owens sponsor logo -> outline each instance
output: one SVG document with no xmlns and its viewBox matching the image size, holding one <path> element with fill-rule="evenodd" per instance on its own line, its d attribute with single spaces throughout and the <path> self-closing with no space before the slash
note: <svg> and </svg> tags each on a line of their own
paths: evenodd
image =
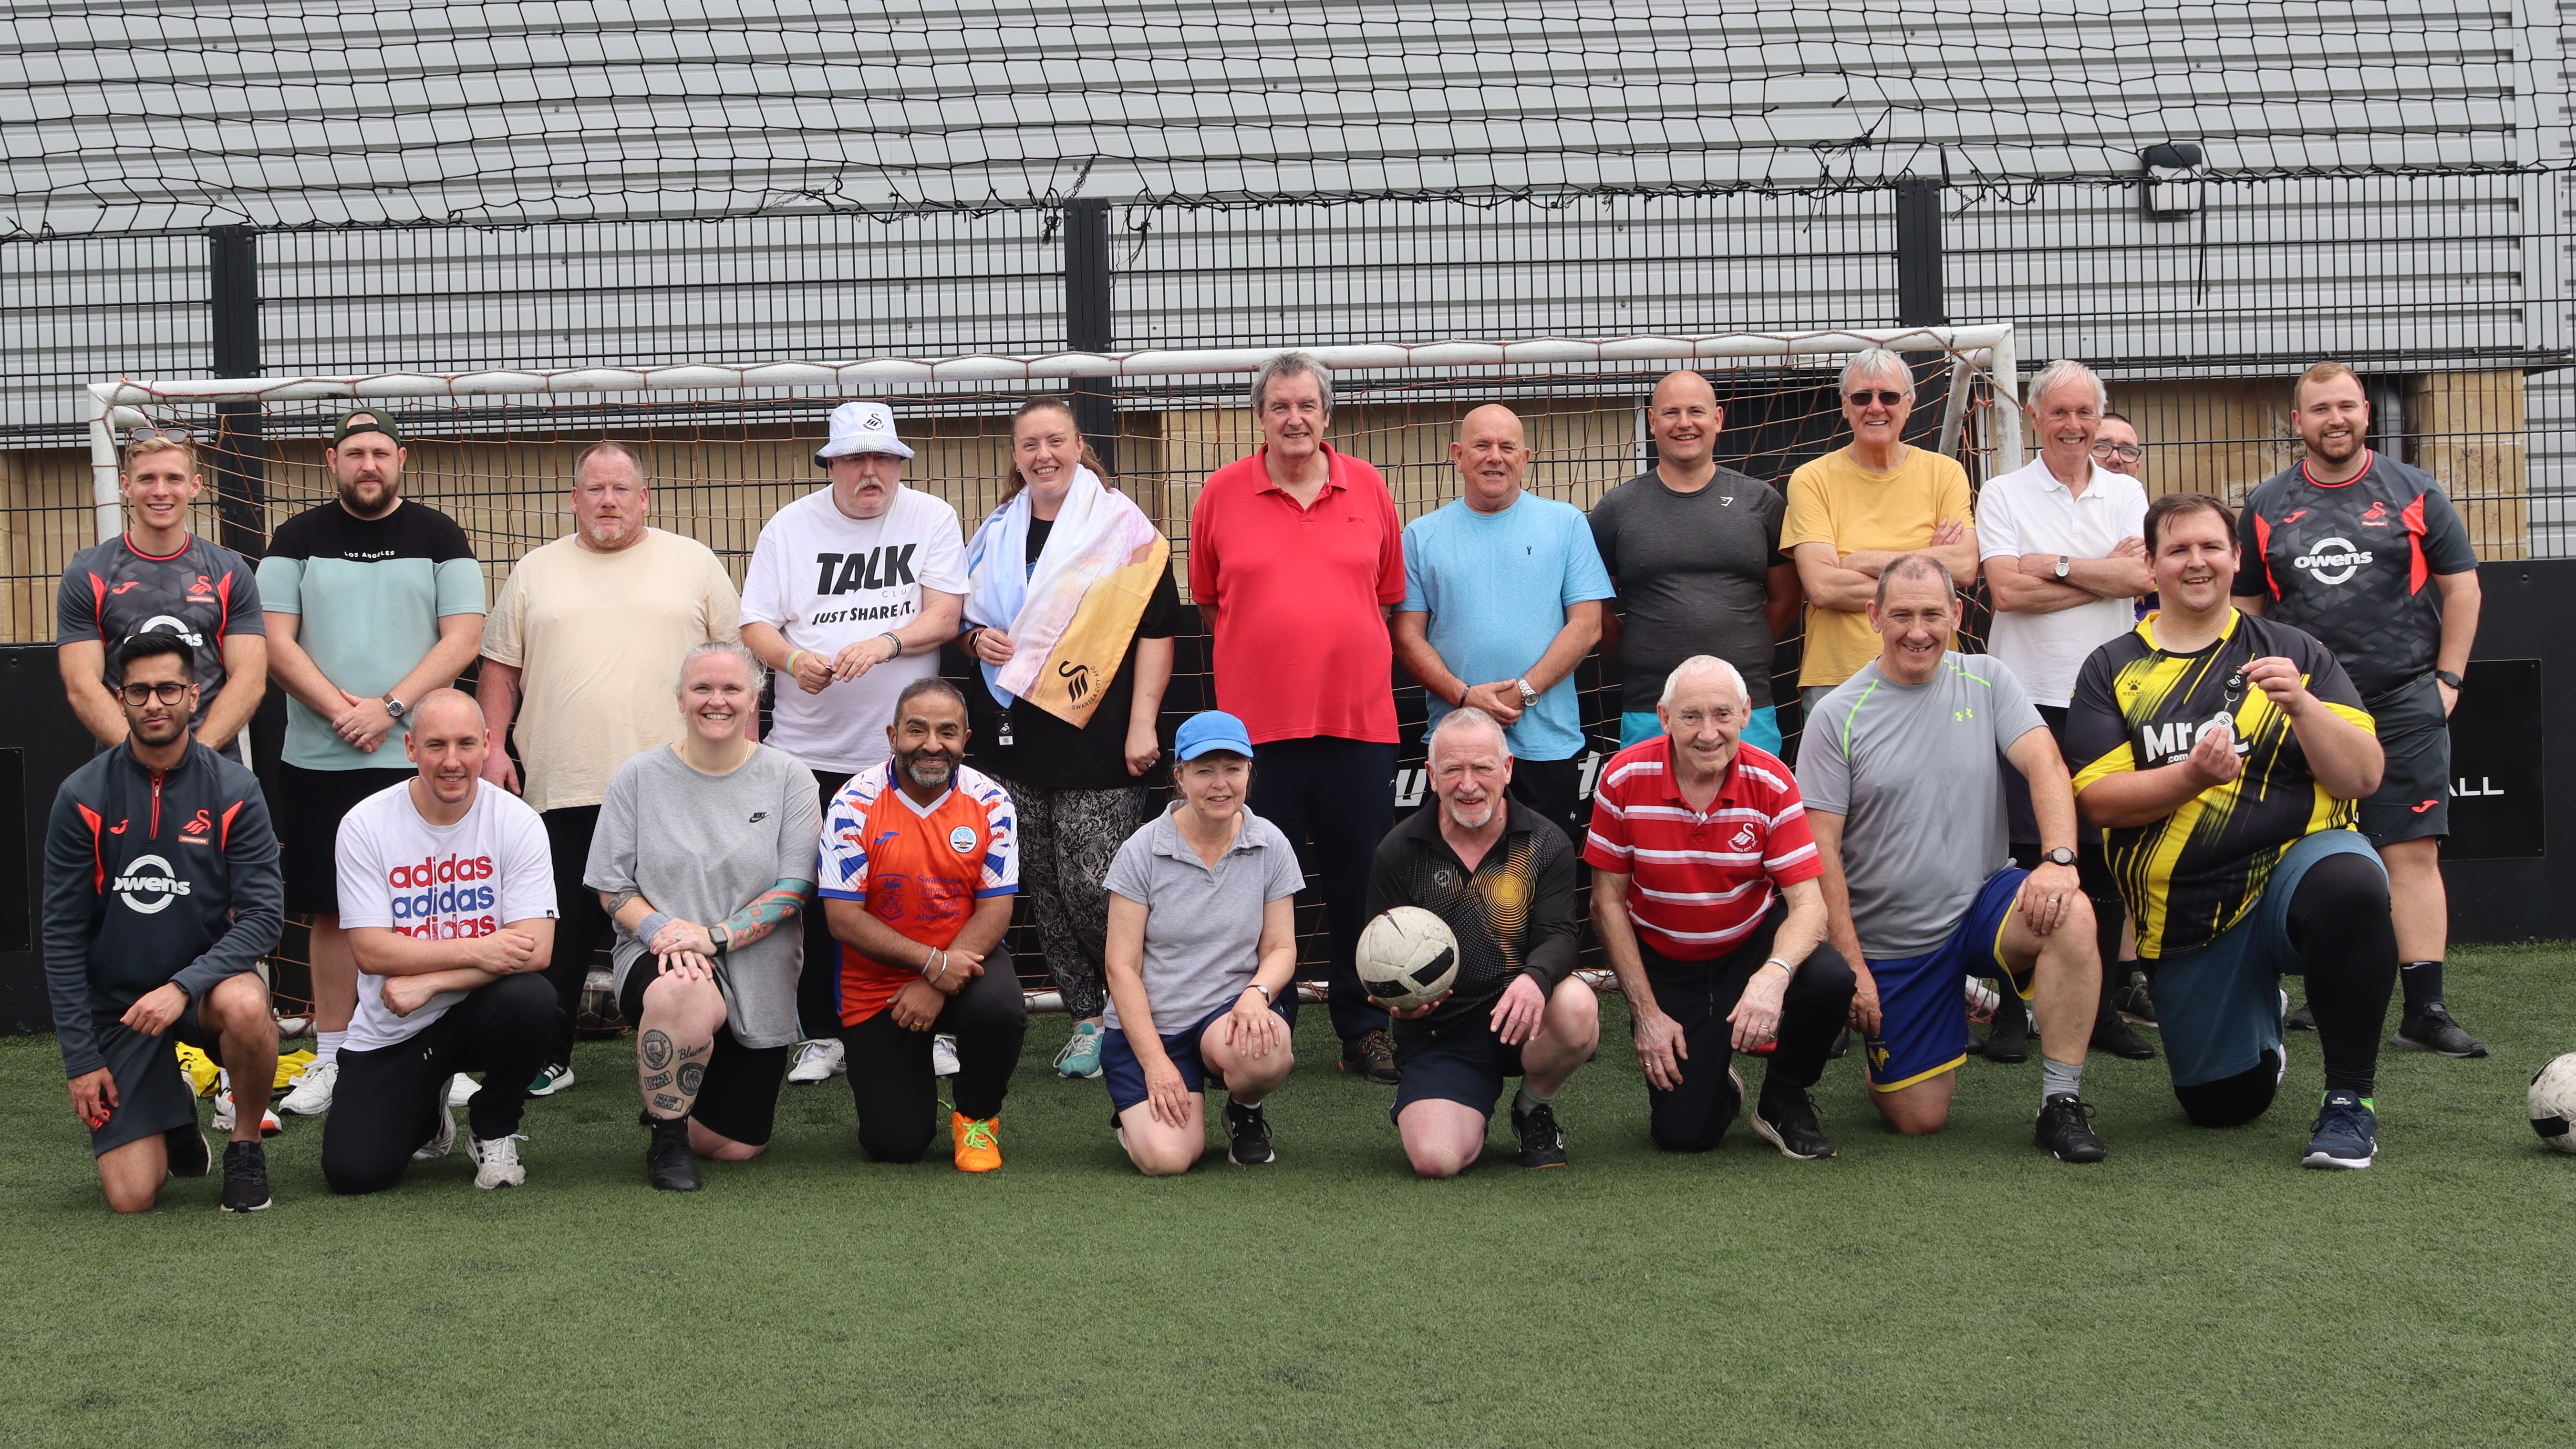
<svg viewBox="0 0 2576 1449">
<path fill-rule="evenodd" d="M 2350 541 L 2339 537 L 2330 537 L 2318 541 L 2308 553 L 2295 557 L 2292 561 L 2294 567 L 2310 572 L 2321 584 L 2337 585 L 2352 579 L 2360 566 L 2372 563 L 2373 555 L 2370 551 L 2357 549 Z"/>
</svg>

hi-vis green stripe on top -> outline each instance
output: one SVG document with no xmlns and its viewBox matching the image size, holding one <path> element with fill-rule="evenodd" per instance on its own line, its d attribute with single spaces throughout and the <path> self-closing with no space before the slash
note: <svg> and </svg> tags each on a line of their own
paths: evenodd
<svg viewBox="0 0 2576 1449">
<path fill-rule="evenodd" d="M 2348 827 L 2356 817 L 2355 803 L 2336 799 L 2315 782 L 2287 716 L 2243 676 L 2255 658 L 2290 658 L 2320 703 L 2367 729 L 2374 725 L 2357 692 L 2329 650 L 2295 627 L 2232 612 L 2228 627 L 2216 642 L 2191 654 L 2168 653 L 2155 645 L 2153 613 L 2130 634 L 2103 646 L 2085 662 L 2071 703 L 2067 735 L 2077 794 L 2113 773 L 2161 768 L 2183 759 L 2220 714 L 2229 718 L 2244 767 L 2238 779 L 2202 792 L 2159 822 L 2108 831 L 2108 852 L 2121 894 L 2136 920 L 2140 956 L 2155 959 L 2196 950 L 2236 923 L 2258 902 L 2272 869 L 2291 843 L 2317 830 Z"/>
</svg>

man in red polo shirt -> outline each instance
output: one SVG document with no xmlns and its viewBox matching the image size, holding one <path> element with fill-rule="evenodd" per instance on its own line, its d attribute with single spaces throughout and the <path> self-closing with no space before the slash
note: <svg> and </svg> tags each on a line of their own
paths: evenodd
<svg viewBox="0 0 2576 1449">
<path fill-rule="evenodd" d="M 1751 713 L 1746 687 L 1732 664 L 1704 654 L 1683 661 L 1667 679 L 1656 711 L 1666 733 L 1615 754 L 1602 771 L 1584 857 L 1593 870 L 1594 925 L 1629 1002 L 1635 1047 L 1650 1088 L 1650 1132 L 1667 1151 L 1713 1150 L 1742 1104 L 1743 1084 L 1730 1065 L 1730 1049 L 1770 1057 L 1751 1126 L 1787 1156 L 1803 1160 L 1835 1155 L 1835 1145 L 1821 1130 L 1809 1095 L 1854 1001 L 1855 978 L 1843 955 L 1826 943 L 1827 909 L 1819 879 L 1822 866 L 1793 774 L 1777 757 L 1739 740 Z"/>
<path fill-rule="evenodd" d="M 1252 382 L 1250 402 L 1265 442 L 1257 452 L 1211 475 L 1193 510 L 1188 567 L 1192 594 L 1212 638 L 1216 706 L 1242 720 L 1261 755 L 1248 804 L 1292 843 L 1328 908 L 1330 1011 L 1344 1045 L 1341 1066 L 1387 1086 L 1398 1081 L 1386 1012 L 1369 999 L 1353 965 L 1375 851 L 1392 825 L 1397 726 L 1391 687 L 1392 644 L 1385 616 L 1406 594 L 1400 519 L 1379 470 L 1323 443 L 1332 403 L 1330 373 L 1303 352 L 1272 357 Z M 1294 1022 L 1294 993 L 1280 1008 Z"/>
</svg>

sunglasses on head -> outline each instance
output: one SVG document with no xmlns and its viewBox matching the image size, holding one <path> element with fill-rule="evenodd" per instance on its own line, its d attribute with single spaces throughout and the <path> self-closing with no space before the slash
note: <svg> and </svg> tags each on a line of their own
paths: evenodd
<svg viewBox="0 0 2576 1449">
<path fill-rule="evenodd" d="M 168 441 L 185 444 L 192 442 L 192 434 L 188 429 L 180 427 L 158 427 L 143 425 L 130 428 L 127 435 L 132 442 Z"/>
<path fill-rule="evenodd" d="M 1869 406 L 1873 400 L 1880 406 L 1892 408 L 1906 401 L 1906 393 L 1893 389 L 1869 390 L 1863 389 L 1850 392 L 1845 395 L 1848 402 L 1857 407 Z"/>
</svg>

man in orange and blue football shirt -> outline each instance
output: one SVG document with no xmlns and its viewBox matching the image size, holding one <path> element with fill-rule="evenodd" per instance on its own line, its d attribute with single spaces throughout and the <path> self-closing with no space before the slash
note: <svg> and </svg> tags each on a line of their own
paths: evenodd
<svg viewBox="0 0 2576 1449">
<path fill-rule="evenodd" d="M 839 1024 L 863 1149 L 877 1161 L 918 1162 L 936 1134 L 933 1034 L 954 1036 L 958 1061 L 951 1121 L 956 1166 L 971 1173 L 998 1169 L 997 1119 L 1027 1028 L 1024 1002 L 1006 952 L 986 966 L 1008 927 L 1019 878 L 1012 801 L 999 783 L 959 763 L 968 738 L 966 705 L 955 687 L 934 676 L 909 683 L 896 699 L 888 760 L 853 775 L 825 810 L 819 889 L 832 935 L 841 944 L 835 983 Z"/>
</svg>

